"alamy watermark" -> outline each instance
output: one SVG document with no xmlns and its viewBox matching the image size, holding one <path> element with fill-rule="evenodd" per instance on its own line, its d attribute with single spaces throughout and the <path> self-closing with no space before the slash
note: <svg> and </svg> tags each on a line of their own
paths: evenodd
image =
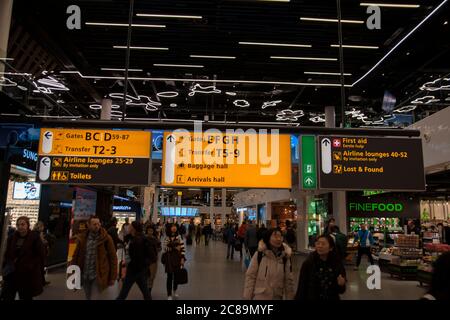
<svg viewBox="0 0 450 320">
<path fill-rule="evenodd" d="M 270 132 L 265 129 L 249 129 L 245 131 L 242 129 L 228 129 L 224 132 L 214 128 L 202 131 L 202 122 L 196 121 L 194 124 L 194 130 L 193 134 L 189 131 L 185 129 L 180 129 L 174 130 L 168 138 L 167 143 L 172 143 L 175 147 L 172 152 L 166 154 L 175 165 L 182 166 L 226 165 L 239 164 L 260 164 L 260 175 L 274 175 L 278 173 L 280 168 L 280 135 L 278 129 L 271 129 Z"/>
</svg>

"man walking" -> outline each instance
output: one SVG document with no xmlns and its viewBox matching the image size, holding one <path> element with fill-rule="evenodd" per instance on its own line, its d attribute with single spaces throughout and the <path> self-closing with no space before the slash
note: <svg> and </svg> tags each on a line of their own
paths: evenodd
<svg viewBox="0 0 450 320">
<path fill-rule="evenodd" d="M 355 241 L 359 241 L 359 246 L 358 250 L 357 263 L 355 269 L 357 271 L 361 262 L 362 255 L 367 255 L 370 263 L 372 266 L 374 263 L 373 258 L 370 249 L 373 244 L 374 244 L 374 240 L 371 233 L 367 228 L 366 224 L 361 224 L 361 230 L 358 231 L 355 236 Z"/>
<path fill-rule="evenodd" d="M 114 242 L 105 229 L 101 227 L 100 219 L 96 216 L 91 216 L 88 221 L 88 230 L 77 236 L 76 243 L 76 248 L 71 263 L 72 265 L 76 265 L 81 269 L 83 286 L 87 300 L 91 300 L 93 297 L 97 299 L 101 299 L 101 293 L 109 286 L 113 286 L 117 278 L 117 268 L 118 262 Z"/>
</svg>

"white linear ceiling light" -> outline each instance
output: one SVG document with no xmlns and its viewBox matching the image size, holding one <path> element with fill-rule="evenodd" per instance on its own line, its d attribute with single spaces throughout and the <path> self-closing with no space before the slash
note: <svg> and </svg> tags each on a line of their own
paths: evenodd
<svg viewBox="0 0 450 320">
<path fill-rule="evenodd" d="M 304 72 L 304 74 L 313 75 L 331 75 L 335 76 L 333 75 L 340 76 L 341 74 L 342 73 L 326 72 Z M 349 73 L 344 73 L 344 76 L 350 76 L 353 74 Z"/>
<path fill-rule="evenodd" d="M 162 50 L 166 51 L 170 49 L 169 48 L 163 47 L 155 47 L 137 46 L 130 46 L 130 50 Z M 117 46 L 113 46 L 114 49 L 127 49 L 127 46 L 121 46 L 115 45 Z"/>
<path fill-rule="evenodd" d="M 197 58 L 214 59 L 236 59 L 236 57 L 234 56 L 225 56 L 207 55 L 190 55 L 191 58 Z"/>
<path fill-rule="evenodd" d="M 129 80 L 144 81 L 185 82 L 218 83 L 245 84 L 261 84 L 280 85 L 303 86 L 310 86 L 333 87 L 339 87 L 342 85 L 338 83 L 326 83 L 304 82 L 275 81 L 246 80 L 228 79 L 217 79 L 211 80 L 207 79 L 177 78 L 146 77 L 138 77 L 129 77 Z M 123 76 L 112 76 L 90 75 L 84 75 L 78 71 L 61 71 L 60 74 L 70 74 L 77 75 L 84 79 L 90 79 L 119 80 L 123 80 L 126 78 Z M 346 87 L 353 87 L 349 83 L 343 86 Z"/>
<path fill-rule="evenodd" d="M 375 50 L 380 48 L 378 46 L 374 46 L 356 45 L 342 45 L 343 48 L 347 48 L 362 49 L 370 49 Z M 337 44 L 333 44 L 329 46 L 335 48 L 337 48 L 341 47 Z"/>
<path fill-rule="evenodd" d="M 381 7 L 400 8 L 419 8 L 420 6 L 421 5 L 413 4 L 401 4 L 395 3 L 397 4 L 391 3 L 369 3 L 363 2 L 359 4 L 361 5 L 359 6 L 376 6 Z"/>
<path fill-rule="evenodd" d="M 129 24 L 127 23 L 119 23 L 99 22 L 86 22 L 85 24 L 89 26 L 100 26 L 119 27 L 129 27 Z M 142 24 L 131 24 L 132 27 L 143 28 L 166 28 L 166 26 L 164 25 L 143 24 Z"/>
<path fill-rule="evenodd" d="M 231 96 L 235 96 L 238 94 L 234 92 L 226 92 L 226 95 Z"/>
<path fill-rule="evenodd" d="M 432 12 L 430 13 L 418 24 L 407 34 L 390 49 L 377 63 L 362 76 L 356 81 L 352 84 L 352 87 L 359 83 L 361 81 L 366 77 L 382 63 L 383 61 L 405 41 L 418 29 L 429 19 L 443 6 L 449 1 L 447 0 L 443 0 L 438 6 L 434 8 Z"/>
<path fill-rule="evenodd" d="M 301 57 L 283 56 L 273 56 L 269 57 L 272 59 L 291 60 L 300 60 L 319 61 L 336 61 L 339 59 L 335 58 L 327 58 L 309 57 Z"/>
<path fill-rule="evenodd" d="M 161 18 L 165 18 L 184 19 L 203 19 L 203 17 L 202 16 L 188 15 L 175 15 L 157 14 L 151 14 L 143 13 L 139 13 L 135 15 L 138 17 L 142 17 Z"/>
<path fill-rule="evenodd" d="M 313 45 L 297 44 L 278 43 L 274 43 L 256 42 L 239 42 L 240 45 L 245 45 L 264 46 L 269 46 L 288 47 L 294 47 L 311 48 L 312 46 Z"/>
<path fill-rule="evenodd" d="M 125 72 L 126 70 L 127 69 L 117 68 L 101 68 L 102 71 L 112 71 Z M 127 70 L 130 72 L 141 72 L 144 70 L 142 69 L 131 69 L 131 68 Z"/>
<path fill-rule="evenodd" d="M 20 76 L 27 76 L 29 77 L 33 74 L 25 73 L 9 72 L 0 72 L 0 75 L 5 75 Z"/>
<path fill-rule="evenodd" d="M 202 65 L 193 65 L 175 64 L 153 64 L 153 66 L 158 67 L 168 67 L 185 68 L 204 68 L 204 66 Z"/>
<path fill-rule="evenodd" d="M 300 20 L 303 21 L 325 22 L 330 22 L 337 23 L 340 21 L 337 19 L 319 18 L 309 17 L 300 17 Z M 342 19 L 341 21 L 342 23 L 355 24 L 364 24 L 364 21 L 360 20 L 350 20 Z"/>
</svg>

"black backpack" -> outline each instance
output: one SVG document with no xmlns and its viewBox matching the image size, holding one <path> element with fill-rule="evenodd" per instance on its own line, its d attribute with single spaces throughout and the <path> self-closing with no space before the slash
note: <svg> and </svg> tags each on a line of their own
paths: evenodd
<svg viewBox="0 0 450 320">
<path fill-rule="evenodd" d="M 292 243 L 296 242 L 296 235 L 294 231 L 295 230 L 289 229 L 288 228 L 286 235 L 286 240 L 288 243 Z"/>
</svg>

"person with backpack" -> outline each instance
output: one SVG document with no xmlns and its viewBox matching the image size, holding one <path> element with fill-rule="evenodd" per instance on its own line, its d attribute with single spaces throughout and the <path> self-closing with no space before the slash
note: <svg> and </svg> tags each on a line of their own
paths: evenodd
<svg viewBox="0 0 450 320">
<path fill-rule="evenodd" d="M 250 255 L 252 258 L 254 254 L 257 250 L 258 246 L 257 232 L 257 229 L 254 223 L 255 222 L 249 221 L 248 226 L 246 230 L 244 242 L 246 247 L 250 253 Z"/>
<path fill-rule="evenodd" d="M 129 261 L 127 265 L 127 271 L 122 288 L 116 300 L 125 300 L 127 297 L 134 283 L 136 283 L 142 293 L 145 300 L 152 300 L 147 284 L 148 272 L 151 262 L 156 260 L 155 252 L 147 239 L 143 234 L 143 227 L 141 223 L 137 221 L 133 221 L 129 226 L 129 230 L 131 237 L 129 245 Z"/>
<path fill-rule="evenodd" d="M 205 244 L 205 246 L 208 246 L 209 242 L 209 240 L 213 232 L 212 230 L 211 223 L 210 223 L 205 226 L 204 227 L 202 232 L 204 236 Z"/>
<path fill-rule="evenodd" d="M 371 233 L 367 228 L 366 224 L 361 224 L 361 230 L 358 231 L 355 235 L 355 242 L 358 241 L 359 243 L 356 267 L 353 269 L 358 270 L 361 262 L 361 259 L 363 255 L 367 255 L 370 263 L 373 266 L 374 262 L 370 249 L 373 244 L 374 244 L 374 240 Z"/>
<path fill-rule="evenodd" d="M 167 236 L 165 240 L 165 251 L 163 254 L 161 259 L 163 264 L 165 265 L 165 271 L 167 274 L 167 288 L 168 300 L 172 300 L 179 297 L 177 293 L 178 284 L 175 280 L 175 273 L 179 271 L 184 266 L 185 260 L 185 248 L 184 243 L 181 237 L 178 233 L 177 225 L 173 223 L 170 228 L 170 232 Z"/>
<path fill-rule="evenodd" d="M 336 247 L 336 251 L 341 260 L 344 261 L 347 256 L 347 244 L 348 240 L 346 235 L 340 232 L 340 230 L 338 226 L 333 226 L 332 231 L 331 229 L 332 233 L 330 235 L 333 239 L 335 241 Z"/>
<path fill-rule="evenodd" d="M 181 239 L 185 239 L 184 238 L 186 234 L 186 229 L 184 225 L 185 224 L 181 224 L 179 227 L 179 233 L 181 237 Z"/>
<path fill-rule="evenodd" d="M 161 242 L 158 238 L 154 227 L 148 224 L 146 232 L 147 239 L 149 242 L 151 254 L 148 279 L 148 287 L 150 295 L 152 291 L 154 280 L 156 276 L 158 267 L 158 254 L 162 249 Z"/>
<path fill-rule="evenodd" d="M 345 292 L 346 288 L 346 274 L 344 266 L 336 253 L 336 248 L 333 240 L 330 235 L 321 235 L 316 239 L 315 246 L 315 251 L 310 254 L 301 267 L 297 292 L 294 299 L 302 301 L 335 301 L 340 299 L 339 295 Z"/>
<path fill-rule="evenodd" d="M 236 239 L 236 233 L 235 229 L 232 224 L 228 224 L 225 230 L 225 236 L 227 243 L 227 259 L 231 259 L 232 260 L 234 259 L 234 255 Z"/>
<path fill-rule="evenodd" d="M 268 231 L 263 240 L 259 241 L 257 253 L 253 257 L 246 273 L 244 291 L 244 299 L 251 300 L 292 300 L 295 294 L 294 287 L 294 280 L 292 270 L 292 261 L 291 263 L 292 250 L 287 244 L 283 243 L 283 237 L 280 228 L 275 228 Z"/>
</svg>

